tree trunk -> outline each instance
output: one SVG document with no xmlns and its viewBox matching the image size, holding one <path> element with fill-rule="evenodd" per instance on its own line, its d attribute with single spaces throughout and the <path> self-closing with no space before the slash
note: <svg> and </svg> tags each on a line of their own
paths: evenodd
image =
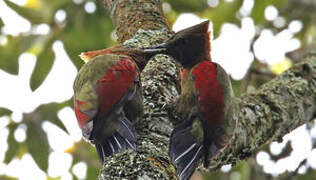
<svg viewBox="0 0 316 180">
<path fill-rule="evenodd" d="M 235 134 L 231 143 L 215 157 L 211 159 L 211 165 L 210 170 L 216 169 L 225 164 L 233 164 L 249 156 L 262 145 L 273 140 L 280 141 L 284 135 L 299 126 L 315 118 L 316 114 L 316 53 L 312 53 L 305 57 L 305 60 L 261 87 L 254 93 L 244 95 L 236 99 L 236 123 Z M 173 127 L 166 107 L 178 97 L 179 69 L 172 59 L 165 55 L 157 55 L 149 61 L 142 73 L 142 82 L 144 101 L 144 117 L 135 125 L 138 133 L 138 152 L 129 151 L 106 158 L 99 176 L 99 180 L 118 179 L 176 179 L 177 175 L 175 169 L 168 158 L 169 138 Z M 108 8 L 116 29 L 119 42 L 131 46 L 145 47 L 158 44 L 172 35 L 162 11 L 162 0 L 104 0 Z"/>
</svg>

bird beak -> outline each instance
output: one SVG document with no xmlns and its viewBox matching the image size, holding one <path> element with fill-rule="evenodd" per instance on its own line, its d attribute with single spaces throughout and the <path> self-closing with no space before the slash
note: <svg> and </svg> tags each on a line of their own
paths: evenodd
<svg viewBox="0 0 316 180">
<path fill-rule="evenodd" d="M 144 48 L 141 49 L 145 52 L 154 53 L 161 53 L 166 51 L 167 49 L 167 43 L 161 43 L 163 44 L 158 44 L 160 45 Z"/>
<path fill-rule="evenodd" d="M 83 52 L 78 56 L 86 63 L 92 59 L 87 55 L 85 55 L 87 54 Z"/>
</svg>

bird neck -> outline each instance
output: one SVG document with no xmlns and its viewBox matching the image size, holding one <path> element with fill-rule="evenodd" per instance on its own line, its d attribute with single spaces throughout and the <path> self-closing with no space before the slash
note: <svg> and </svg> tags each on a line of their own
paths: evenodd
<svg viewBox="0 0 316 180">
<path fill-rule="evenodd" d="M 211 58 L 209 53 L 207 53 L 209 52 L 205 53 L 197 57 L 196 58 L 196 59 L 189 60 L 185 61 L 183 61 L 181 65 L 182 65 L 183 69 L 186 69 L 190 70 L 200 63 L 205 61 L 207 62 L 211 62 Z"/>
</svg>

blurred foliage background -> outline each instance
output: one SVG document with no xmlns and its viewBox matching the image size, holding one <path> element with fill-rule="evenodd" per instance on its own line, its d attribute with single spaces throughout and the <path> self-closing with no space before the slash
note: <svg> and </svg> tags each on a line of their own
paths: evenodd
<svg viewBox="0 0 316 180">
<path fill-rule="evenodd" d="M 30 91 L 36 93 L 45 81 L 54 81 L 55 87 L 48 90 L 48 95 L 57 89 L 64 85 L 63 79 L 47 78 L 57 62 L 58 50 L 54 50 L 59 44 L 66 53 L 61 60 L 61 66 L 68 64 L 79 69 L 84 63 L 77 57 L 81 52 L 109 47 L 115 44 L 115 33 L 114 28 L 102 1 L 68 0 L 3 0 L 0 4 L 1 8 L 0 19 L 0 76 L 18 77 L 26 66 L 23 58 L 31 56 L 34 60 L 34 67 L 23 86 L 27 86 Z M 255 90 L 263 83 L 268 81 L 295 63 L 299 62 L 307 50 L 315 48 L 316 26 L 316 2 L 311 0 L 170 0 L 163 0 L 163 7 L 170 25 L 175 24 L 180 16 L 187 15 L 194 17 L 211 19 L 213 26 L 213 39 L 219 39 L 224 32 L 223 25 L 228 24 L 240 28 L 245 18 L 254 26 L 254 34 L 249 39 L 248 51 L 252 58 L 249 65 L 242 65 L 243 57 L 234 56 L 236 63 L 242 63 L 235 68 L 244 69 L 245 73 L 239 78 L 234 78 L 233 84 L 236 95 Z M 53 147 L 49 133 L 45 128 L 48 122 L 67 136 L 71 134 L 72 127 L 67 125 L 67 118 L 63 118 L 59 113 L 62 109 L 72 113 L 72 98 L 68 95 L 66 99 L 53 100 L 35 105 L 33 109 L 26 111 L 18 111 L 8 105 L 11 99 L 0 99 L 0 142 L 0 180 L 9 179 L 29 179 L 34 175 L 33 179 L 96 179 L 98 175 L 99 164 L 93 147 L 79 139 L 72 140 L 69 147 L 59 151 L 57 156 Z M 274 179 L 316 179 L 316 129 L 313 123 L 300 127 L 309 136 L 300 136 L 309 142 L 306 146 L 307 152 L 288 169 L 284 168 L 277 173 L 270 168 L 287 165 L 281 161 L 292 156 L 297 145 L 289 139 L 282 143 L 273 142 L 266 145 L 249 159 L 232 167 L 228 165 L 214 173 L 202 173 L 205 179 L 257 180 Z M 255 43 L 268 31 L 275 40 L 287 30 L 292 31 L 293 37 L 283 38 L 285 45 L 289 39 L 298 41 L 298 46 L 288 51 L 282 49 L 281 45 L 271 51 L 282 51 L 285 57 L 278 61 L 269 62 L 265 56 L 256 51 Z M 5 87 L 11 87 L 10 83 L 16 83 L 10 80 L 1 82 L 0 97 L 11 95 L 18 102 L 25 97 L 15 96 L 21 89 L 13 89 L 4 91 Z M 8 17 L 13 11 L 15 16 L 19 16 L 27 23 L 11 22 Z M 221 52 L 230 54 L 229 39 L 221 48 Z M 23 157 L 32 162 L 30 166 L 18 165 L 20 161 L 24 161 Z M 21 29 L 23 25 L 24 30 L 13 33 L 8 27 L 10 23 L 14 25 L 13 29 Z M 39 167 L 41 178 L 29 172 Z M 67 76 L 73 71 L 63 68 L 62 76 Z M 232 31 L 230 41 L 239 36 Z M 74 115 L 69 115 L 71 120 L 75 122 Z M 66 167 L 58 171 L 56 166 Z M 238 43 L 230 49 L 238 48 Z M 196 174 L 195 179 L 202 176 Z M 214 42 L 213 46 L 214 52 L 216 48 Z M 34 101 L 29 97 L 28 102 Z M 268 49 L 269 43 L 265 43 Z M 67 158 L 71 160 L 62 161 Z M 62 137 L 59 142 L 63 141 Z"/>
</svg>

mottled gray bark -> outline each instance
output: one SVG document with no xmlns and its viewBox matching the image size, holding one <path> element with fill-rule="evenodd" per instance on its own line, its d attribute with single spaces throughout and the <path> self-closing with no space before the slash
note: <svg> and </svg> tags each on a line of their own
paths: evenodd
<svg viewBox="0 0 316 180">
<path fill-rule="evenodd" d="M 211 169 L 215 169 L 229 163 L 233 164 L 249 156 L 252 152 L 263 144 L 275 140 L 281 140 L 282 136 L 304 123 L 312 120 L 316 114 L 316 54 L 309 54 L 303 63 L 298 64 L 278 77 L 262 86 L 256 92 L 242 96 L 236 100 L 236 118 L 238 122 L 236 126 L 234 140 L 220 154 L 211 160 Z M 179 94 L 177 90 L 179 80 L 178 69 L 170 57 L 163 55 L 156 55 L 147 65 L 142 74 L 142 78 L 144 102 L 144 117 L 135 125 L 138 133 L 138 152 L 128 151 L 115 155 L 106 159 L 99 176 L 99 180 L 118 179 L 176 179 L 176 172 L 169 160 L 168 154 L 169 136 L 173 127 L 168 115 L 167 110 L 168 104 L 176 99 Z M 109 10 L 116 27 L 119 42 L 128 45 L 143 47 L 156 44 L 168 38 L 171 34 L 162 12 L 161 5 L 161 0 L 104 0 Z"/>
<path fill-rule="evenodd" d="M 172 130 L 172 125 L 169 120 L 167 111 L 165 107 L 170 101 L 178 96 L 177 83 L 179 79 L 178 74 L 179 70 L 171 59 L 165 55 L 157 55 L 146 66 L 142 73 L 142 85 L 144 101 L 144 117 L 136 124 L 136 128 L 138 135 L 138 151 L 134 152 L 130 151 L 107 158 L 99 176 L 99 180 L 118 179 L 176 179 L 176 174 L 175 168 L 170 164 L 168 154 L 169 136 Z M 125 45 L 142 47 L 152 45 L 165 40 L 169 37 L 171 33 L 164 18 L 160 0 L 104 0 L 111 13 L 111 16 L 116 27 L 117 35 L 120 43 L 124 43 Z"/>
<path fill-rule="evenodd" d="M 239 161 L 251 155 L 254 150 L 266 143 L 273 141 L 281 141 L 283 136 L 299 126 L 314 119 L 316 115 L 316 53 L 310 53 L 302 63 L 297 64 L 290 69 L 274 79 L 260 87 L 256 92 L 244 95 L 237 99 L 236 100 L 237 117 L 238 121 L 235 131 L 235 136 L 231 144 L 220 154 L 212 160 L 212 168 L 219 168 L 221 165 L 230 163 L 234 164 Z"/>
</svg>

